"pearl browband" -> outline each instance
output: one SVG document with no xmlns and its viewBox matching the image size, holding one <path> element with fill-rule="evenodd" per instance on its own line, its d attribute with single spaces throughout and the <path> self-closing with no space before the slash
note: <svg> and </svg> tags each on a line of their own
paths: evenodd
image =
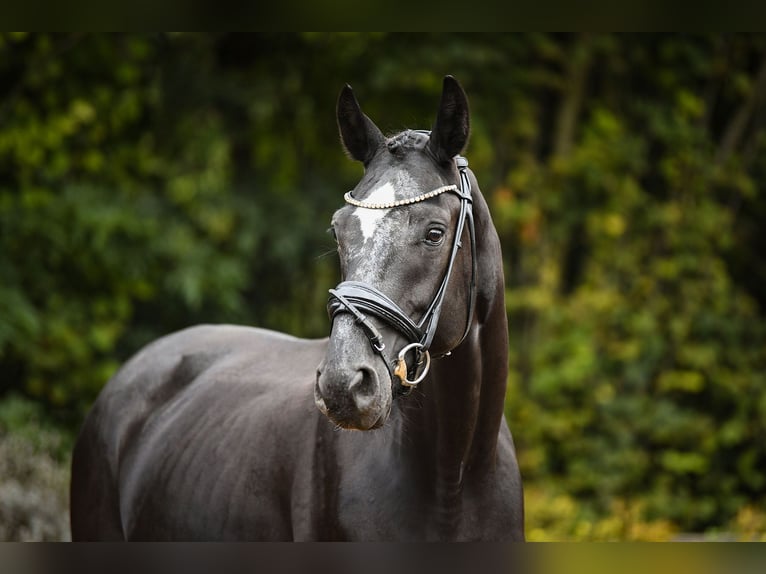
<svg viewBox="0 0 766 574">
<path fill-rule="evenodd" d="M 397 200 L 397 201 L 382 203 L 370 203 L 358 200 L 353 197 L 350 191 L 344 194 L 344 200 L 350 204 L 358 207 L 370 209 L 388 209 L 412 204 L 433 198 L 443 193 L 451 191 L 458 191 L 457 185 L 446 185 L 412 198 Z"/>
</svg>

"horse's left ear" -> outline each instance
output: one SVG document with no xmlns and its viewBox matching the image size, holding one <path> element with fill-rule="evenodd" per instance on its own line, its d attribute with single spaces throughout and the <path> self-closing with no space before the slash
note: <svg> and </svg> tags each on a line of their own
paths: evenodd
<svg viewBox="0 0 766 574">
<path fill-rule="evenodd" d="M 453 157 L 461 152 L 467 143 L 470 128 L 468 100 L 462 88 L 454 77 L 450 75 L 444 77 L 442 93 L 436 120 L 431 133 L 429 144 L 430 151 L 441 164 L 451 161 Z"/>
</svg>

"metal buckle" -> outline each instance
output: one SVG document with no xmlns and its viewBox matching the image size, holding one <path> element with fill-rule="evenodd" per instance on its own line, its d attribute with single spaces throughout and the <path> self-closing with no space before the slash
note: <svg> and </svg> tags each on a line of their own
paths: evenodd
<svg viewBox="0 0 766 574">
<path fill-rule="evenodd" d="M 424 346 L 420 343 L 411 343 L 400 350 L 396 362 L 393 374 L 400 379 L 402 385 L 409 387 L 413 387 L 422 382 L 428 373 L 430 368 L 430 355 L 427 350 L 419 354 L 426 359 L 418 361 L 418 368 L 425 362 L 422 372 L 418 375 L 416 379 L 411 381 L 407 379 L 408 371 L 408 367 L 406 361 L 406 355 L 410 350 L 415 349 L 421 350 Z"/>
</svg>

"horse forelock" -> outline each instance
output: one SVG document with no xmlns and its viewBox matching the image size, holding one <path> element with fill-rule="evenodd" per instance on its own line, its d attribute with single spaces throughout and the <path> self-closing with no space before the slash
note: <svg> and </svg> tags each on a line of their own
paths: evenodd
<svg viewBox="0 0 766 574">
<path fill-rule="evenodd" d="M 428 142 L 429 136 L 422 132 L 408 129 L 390 137 L 386 140 L 386 147 L 391 154 L 402 154 L 409 150 L 415 149 L 419 150 L 424 148 Z"/>
</svg>

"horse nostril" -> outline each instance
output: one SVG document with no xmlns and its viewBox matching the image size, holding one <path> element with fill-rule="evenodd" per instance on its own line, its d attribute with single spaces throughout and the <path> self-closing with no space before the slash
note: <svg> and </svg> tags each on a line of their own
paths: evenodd
<svg viewBox="0 0 766 574">
<path fill-rule="evenodd" d="M 322 413 L 327 414 L 327 407 L 323 395 L 321 381 L 322 377 L 321 376 L 322 374 L 320 369 L 318 368 L 314 388 L 314 399 L 316 405 Z"/>
<path fill-rule="evenodd" d="M 317 393 L 324 397 L 328 394 L 328 389 L 331 384 L 330 378 L 324 375 L 322 365 L 316 370 L 315 389 L 315 393 Z"/>
<path fill-rule="evenodd" d="M 332 365 L 327 365 L 326 369 L 318 368 L 314 389 L 314 401 L 319 410 L 333 422 L 344 428 L 366 430 L 380 425 L 387 403 L 377 373 L 374 369 L 365 367 L 353 369 L 339 369 Z"/>
<path fill-rule="evenodd" d="M 371 370 L 363 368 L 357 372 L 349 387 L 349 391 L 357 407 L 360 411 L 364 411 L 368 409 L 377 401 L 378 397 L 379 386 L 377 374 Z"/>
</svg>

